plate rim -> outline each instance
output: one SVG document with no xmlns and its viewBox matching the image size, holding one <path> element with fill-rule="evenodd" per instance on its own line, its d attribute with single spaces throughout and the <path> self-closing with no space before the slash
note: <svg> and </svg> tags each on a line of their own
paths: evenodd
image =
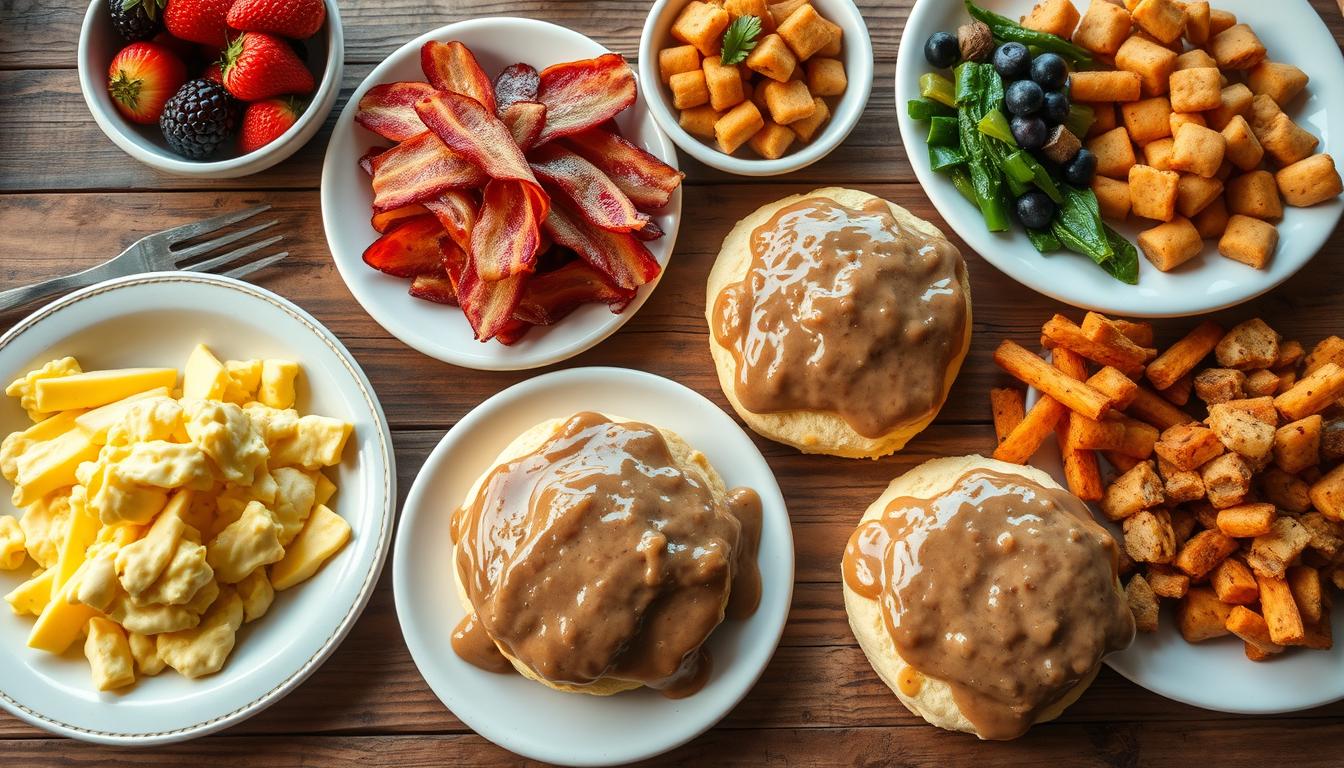
<svg viewBox="0 0 1344 768">
<path fill-rule="evenodd" d="M 0 350 L 60 311 L 83 300 L 126 289 L 179 282 L 196 283 L 234 291 L 268 303 L 297 320 L 334 353 L 355 382 L 378 428 L 377 438 L 383 457 L 383 479 L 384 505 L 379 520 L 377 549 L 357 596 L 333 631 L 306 661 L 266 692 L 230 711 L 187 726 L 167 730 L 130 733 L 95 729 L 68 723 L 20 703 L 0 688 L 0 707 L 29 724 L 55 734 L 87 742 L 116 746 L 143 746 L 181 742 L 214 733 L 249 719 L 284 698 L 315 672 L 340 645 L 363 613 L 379 581 L 392 539 L 396 506 L 396 464 L 390 431 L 381 403 L 361 367 L 338 337 L 298 305 L 265 288 L 230 277 L 208 273 L 176 272 L 153 272 L 108 279 L 52 301 L 21 320 L 0 337 Z"/>
</svg>

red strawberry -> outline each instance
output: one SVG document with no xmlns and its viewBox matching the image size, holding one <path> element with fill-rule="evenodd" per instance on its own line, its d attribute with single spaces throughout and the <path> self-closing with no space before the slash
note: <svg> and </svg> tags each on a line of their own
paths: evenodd
<svg viewBox="0 0 1344 768">
<path fill-rule="evenodd" d="M 249 153 L 266 145 L 277 139 L 295 124 L 302 110 L 295 103 L 293 99 L 276 98 L 249 104 L 243 116 L 239 140 L 241 153 Z"/>
<path fill-rule="evenodd" d="M 226 52 L 223 70 L 224 86 L 236 97 L 245 101 L 258 101 L 284 94 L 306 94 L 314 90 L 314 77 L 285 40 L 264 33 L 246 32 L 230 44 Z"/>
<path fill-rule="evenodd" d="M 201 78 L 223 85 L 222 65 L 217 61 L 209 64 L 201 73 Z"/>
<path fill-rule="evenodd" d="M 323 0 L 236 0 L 229 11 L 227 21 L 231 28 L 243 31 L 266 32 L 298 40 L 306 39 L 313 36 L 320 28 L 326 19 L 326 10 Z"/>
<path fill-rule="evenodd" d="M 228 42 L 227 16 L 233 0 L 168 0 L 164 15 L 165 25 L 170 33 L 179 39 L 223 48 Z"/>
<path fill-rule="evenodd" d="M 136 42 L 125 47 L 114 58 L 109 68 L 109 92 L 119 112 L 129 120 L 139 124 L 153 124 L 158 122 L 166 102 L 186 81 L 186 68 L 180 59 L 165 47 L 151 42 Z"/>
</svg>

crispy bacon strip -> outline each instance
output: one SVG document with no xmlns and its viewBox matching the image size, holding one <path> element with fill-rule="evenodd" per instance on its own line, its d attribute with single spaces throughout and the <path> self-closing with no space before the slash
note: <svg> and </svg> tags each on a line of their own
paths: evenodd
<svg viewBox="0 0 1344 768">
<path fill-rule="evenodd" d="M 486 281 L 477 273 L 471 260 L 464 260 L 461 270 L 461 276 L 457 283 L 457 299 L 460 304 L 477 340 L 484 342 L 508 331 L 515 323 L 513 315 L 522 294 L 528 275 L 520 274 L 496 281 Z"/>
<path fill-rule="evenodd" d="M 476 188 L 485 183 L 486 175 L 467 159 L 449 150 L 432 132 L 427 131 L 382 153 L 372 160 L 373 173 L 374 211 L 387 211 L 435 197 L 450 189 Z"/>
<path fill-rule="evenodd" d="M 529 158 L 533 172 L 551 188 L 562 193 L 572 202 L 587 221 L 596 226 L 616 232 L 629 232 L 643 228 L 648 217 L 642 217 L 631 200 L 611 179 L 592 163 L 560 144 L 548 144 L 536 149 Z"/>
<path fill-rule="evenodd" d="M 384 147 L 372 147 L 365 152 L 358 160 L 359 165 L 369 176 L 373 176 L 373 161 L 380 155 L 386 152 L 388 148 Z"/>
<path fill-rule="evenodd" d="M 636 291 L 615 286 L 599 272 L 582 260 L 574 260 L 551 272 L 535 275 L 528 280 L 514 317 L 535 325 L 551 325 L 562 319 L 584 303 L 605 303 L 618 315 L 634 297 Z"/>
<path fill-rule="evenodd" d="M 416 216 L 431 213 L 425 206 L 418 204 L 413 204 L 388 211 L 375 213 L 371 220 L 371 225 L 374 230 L 380 233 L 386 233 L 396 226 Z"/>
<path fill-rule="evenodd" d="M 654 210 L 666 206 L 675 190 L 681 185 L 684 174 L 622 137 L 600 128 L 594 128 L 567 137 L 564 143 L 603 172 L 642 210 Z"/>
<path fill-rule="evenodd" d="M 436 273 L 442 269 L 443 258 L 440 243 L 446 236 L 442 227 L 434 216 L 424 215 L 411 219 L 380 237 L 365 250 L 363 258 L 366 264 L 389 275 L 406 278 Z"/>
<path fill-rule="evenodd" d="M 455 244 L 465 251 L 469 246 L 471 233 L 477 219 L 478 205 L 472 194 L 462 190 L 449 190 L 438 197 L 424 202 L 423 206 L 437 217 Z"/>
<path fill-rule="evenodd" d="M 536 69 L 525 63 L 516 63 L 505 68 L 494 81 L 494 90 L 496 101 L 496 111 L 502 117 L 510 106 L 518 102 L 528 102 L 536 100 L 540 84 L 540 78 Z"/>
<path fill-rule="evenodd" d="M 520 101 L 513 104 L 503 111 L 502 119 L 520 149 L 526 151 L 535 145 L 545 126 L 546 120 L 545 106 L 537 102 Z"/>
<path fill-rule="evenodd" d="M 479 217 L 471 232 L 469 252 L 475 270 L 483 280 L 491 282 L 534 271 L 541 242 L 539 220 L 531 200 L 531 188 L 516 180 L 492 180 L 486 185 Z"/>
<path fill-rule="evenodd" d="M 572 209 L 566 200 L 557 195 L 554 199 L 550 213 L 543 225 L 544 230 L 556 244 L 572 249 L 619 288 L 632 290 L 654 279 L 661 271 L 660 266 L 643 243 L 631 234 L 614 232 L 594 226 Z"/>
<path fill-rule="evenodd" d="M 537 99 L 547 107 L 547 124 L 538 141 L 539 145 L 601 124 L 633 104 L 636 99 L 636 87 L 633 72 L 622 56 L 615 54 L 606 54 L 597 58 L 558 64 L 547 68 L 540 73 L 540 84 Z"/>
<path fill-rule="evenodd" d="M 437 90 L 457 93 L 473 99 L 492 113 L 496 110 L 494 88 L 473 54 L 465 45 L 458 41 L 443 42 L 431 41 L 423 46 L 421 52 L 422 69 L 430 85 Z"/>
<path fill-rule="evenodd" d="M 521 340 L 533 326 L 527 322 L 516 319 L 511 320 L 496 334 L 495 339 L 506 346 L 511 346 Z"/>
<path fill-rule="evenodd" d="M 374 86 L 360 99 L 354 120 L 360 125 L 392 141 L 401 142 L 424 133 L 426 129 L 414 109 L 414 104 L 434 92 L 434 87 L 425 82 L 399 82 Z"/>
<path fill-rule="evenodd" d="M 456 292 L 452 283 L 446 273 L 440 273 L 421 275 L 414 278 L 408 292 L 413 297 L 440 304 L 452 306 L 457 306 Z"/>
<path fill-rule="evenodd" d="M 639 214 L 645 218 L 645 225 L 633 233 L 641 240 L 646 242 L 656 240 L 665 236 L 665 233 L 655 220 L 654 220 L 646 214 Z"/>
</svg>

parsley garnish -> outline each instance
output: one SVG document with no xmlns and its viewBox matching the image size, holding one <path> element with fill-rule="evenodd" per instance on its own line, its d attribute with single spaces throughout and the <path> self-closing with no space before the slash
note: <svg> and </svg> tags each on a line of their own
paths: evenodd
<svg viewBox="0 0 1344 768">
<path fill-rule="evenodd" d="M 726 66 L 738 64 L 745 60 L 750 52 L 756 47 L 758 38 L 762 30 L 760 18 L 753 16 L 740 16 L 733 21 L 724 33 L 721 57 L 721 64 Z"/>
</svg>

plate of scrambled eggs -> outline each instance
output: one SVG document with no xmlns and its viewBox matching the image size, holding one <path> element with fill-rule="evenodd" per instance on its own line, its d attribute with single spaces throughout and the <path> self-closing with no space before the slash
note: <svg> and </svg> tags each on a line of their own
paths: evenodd
<svg viewBox="0 0 1344 768">
<path fill-rule="evenodd" d="M 33 314 L 0 339 L 0 477 L 12 495 L 0 504 L 0 593 L 10 610 L 0 612 L 0 706 L 35 725 L 70 737 L 115 744 L 177 742 L 234 725 L 283 697 L 328 657 L 358 618 L 377 580 L 391 536 L 396 497 L 394 459 L 386 419 L 369 382 L 345 347 L 309 314 L 274 294 L 238 280 L 195 273 L 161 273 L 112 280 L 68 296 Z"/>
</svg>

